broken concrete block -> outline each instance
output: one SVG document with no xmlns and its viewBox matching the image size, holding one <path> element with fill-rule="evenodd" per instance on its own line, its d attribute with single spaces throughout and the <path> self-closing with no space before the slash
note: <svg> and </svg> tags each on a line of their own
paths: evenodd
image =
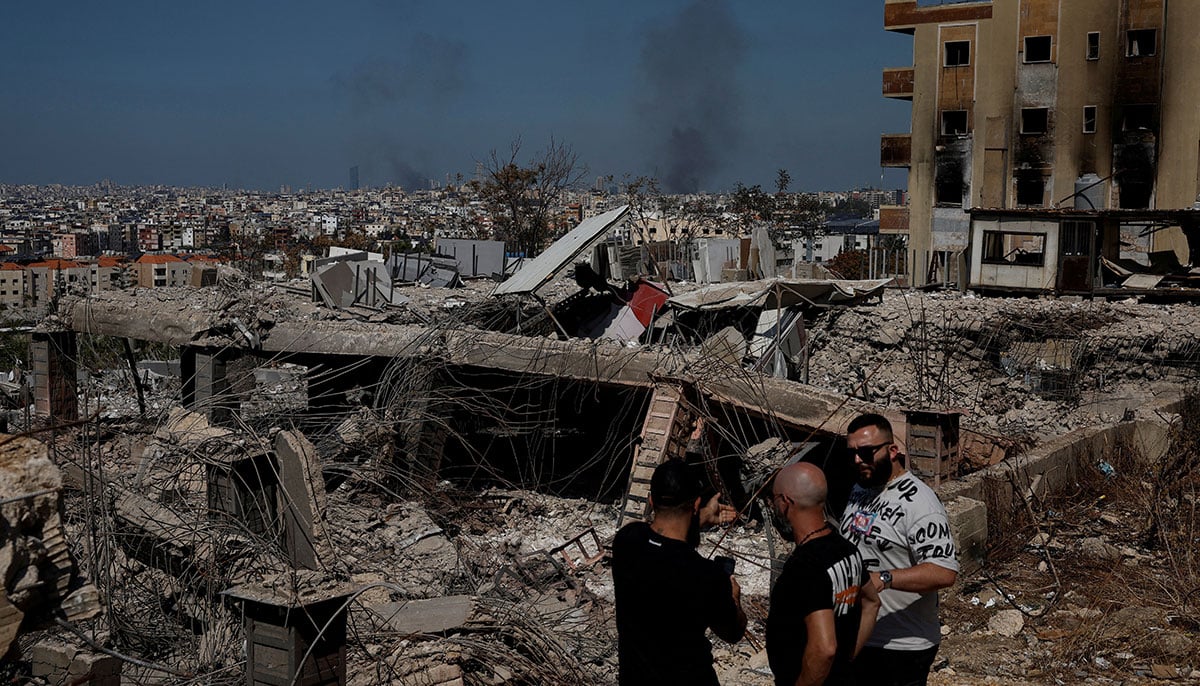
<svg viewBox="0 0 1200 686">
<path fill-rule="evenodd" d="M 326 503 L 321 465 L 315 448 L 300 432 L 282 431 L 275 438 L 275 452 L 280 472 L 280 511 L 284 516 L 284 538 L 289 557 L 294 566 L 307 569 L 320 569 L 322 560 L 329 562 L 332 558 L 332 551 L 325 529 Z"/>
<path fill-rule="evenodd" d="M 61 472 L 49 459 L 45 445 L 29 438 L 8 437 L 0 447 L 0 500 L 6 501 L 0 506 L 0 646 L 0 655 L 7 653 L 17 636 L 23 621 L 28 629 L 34 627 L 60 608 L 72 589 L 89 588 L 76 576 L 76 568 L 67 545 L 59 508 L 63 485 Z M 82 596 L 68 604 L 78 616 L 90 613 Z"/>
<path fill-rule="evenodd" d="M 232 431 L 224 428 L 212 426 L 209 421 L 204 415 L 190 411 L 182 407 L 174 407 L 170 411 L 165 422 L 155 433 L 155 437 L 169 444 L 189 448 L 209 440 L 224 438 L 231 435 Z"/>
<path fill-rule="evenodd" d="M 981 501 L 959 496 L 945 503 L 946 512 L 958 552 L 962 573 L 970 573 L 978 568 L 986 553 L 988 529 L 986 504 Z"/>
<path fill-rule="evenodd" d="M 367 608 L 386 623 L 389 629 L 403 635 L 426 634 L 439 634 L 463 629 L 475 615 L 476 603 L 474 596 L 461 595 L 437 598 L 386 603 Z"/>
<path fill-rule="evenodd" d="M 41 679 L 52 686 L 70 685 L 111 686 L 120 686 L 122 662 L 117 658 L 83 649 L 55 638 L 50 638 L 36 643 L 30 652 L 32 675 Z"/>
</svg>

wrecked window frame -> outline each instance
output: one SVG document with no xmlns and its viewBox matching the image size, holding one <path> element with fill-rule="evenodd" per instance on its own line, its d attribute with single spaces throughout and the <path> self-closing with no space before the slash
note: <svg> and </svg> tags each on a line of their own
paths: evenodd
<svg viewBox="0 0 1200 686">
<path fill-rule="evenodd" d="M 1022 60 L 1026 64 L 1048 63 L 1052 62 L 1053 50 L 1053 40 L 1051 35 L 1038 35 L 1036 36 L 1025 36 L 1023 40 L 1023 45 Z M 1031 51 L 1033 55 L 1031 58 Z"/>
<path fill-rule="evenodd" d="M 1023 135 L 1043 135 L 1048 132 L 1050 123 L 1050 112 L 1049 108 L 1043 107 L 1026 107 L 1021 109 L 1020 133 Z"/>
<path fill-rule="evenodd" d="M 944 110 L 941 114 L 941 135 L 946 136 L 963 136 L 970 134 L 969 125 L 969 116 L 967 110 Z"/>
<path fill-rule="evenodd" d="M 971 41 L 967 40 L 953 40 L 944 42 L 943 57 L 943 67 L 951 67 L 970 66 Z"/>
<path fill-rule="evenodd" d="M 1126 58 L 1133 58 L 1154 56 L 1157 51 L 1157 28 L 1145 28 L 1141 29 L 1131 29 L 1126 32 Z"/>
<path fill-rule="evenodd" d="M 1001 230 L 984 230 L 981 258 L 982 264 L 990 264 L 1029 267 L 1045 267 L 1046 234 Z"/>
</svg>

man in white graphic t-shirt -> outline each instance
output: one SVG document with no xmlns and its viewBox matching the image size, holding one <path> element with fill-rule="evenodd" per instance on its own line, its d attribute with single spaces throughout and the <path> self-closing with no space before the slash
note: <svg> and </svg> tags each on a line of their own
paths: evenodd
<svg viewBox="0 0 1200 686">
<path fill-rule="evenodd" d="M 857 468 L 857 480 L 841 520 L 841 534 L 858 547 L 882 604 L 875 629 L 855 663 L 856 682 L 876 686 L 908 686 L 925 684 L 940 642 L 940 623 L 938 617 L 938 590 L 954 585 L 958 570 L 957 556 L 946 513 L 933 490 L 905 468 L 905 461 L 893 439 L 891 424 L 882 415 L 868 414 L 857 418 L 847 427 L 847 456 Z"/>
</svg>

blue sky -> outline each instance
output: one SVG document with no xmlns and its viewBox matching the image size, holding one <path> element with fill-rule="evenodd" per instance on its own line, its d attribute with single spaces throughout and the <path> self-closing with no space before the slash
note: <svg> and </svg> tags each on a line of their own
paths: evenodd
<svg viewBox="0 0 1200 686">
<path fill-rule="evenodd" d="M 779 167 L 791 171 L 793 191 L 879 185 L 878 135 L 908 130 L 909 104 L 880 97 L 880 69 L 911 64 L 911 37 L 883 32 L 880 0 L 843 0 L 827 3 L 786 0 L 675 0 L 590 2 L 527 0 L 436 2 L 260 2 L 255 0 L 67 2 L 7 2 L 0 13 L 0 183 L 90 184 L 106 178 L 121 184 L 207 185 L 255 188 L 347 186 L 349 166 L 358 165 L 363 185 L 399 184 L 408 187 L 459 172 L 469 177 L 492 148 L 505 152 L 519 135 L 527 159 L 554 138 L 572 146 L 593 177 L 656 174 L 673 190 L 726 190 L 738 182 L 772 187 Z M 885 186 L 903 186 L 903 177 L 890 171 Z"/>
</svg>

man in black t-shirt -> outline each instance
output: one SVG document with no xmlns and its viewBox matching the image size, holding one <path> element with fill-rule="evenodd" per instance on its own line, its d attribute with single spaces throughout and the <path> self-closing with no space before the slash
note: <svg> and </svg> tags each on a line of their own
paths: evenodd
<svg viewBox="0 0 1200 686">
<path fill-rule="evenodd" d="M 783 468 L 774 479 L 772 501 L 773 519 L 783 535 L 797 543 L 772 591 L 767 625 L 766 644 L 769 662 L 778 686 L 833 684 L 853 684 L 850 663 L 873 629 L 880 600 L 867 582 L 869 576 L 857 548 L 842 537 L 826 520 L 824 514 L 827 486 L 822 470 L 812 464 L 798 463 Z"/>
<path fill-rule="evenodd" d="M 711 645 L 705 634 L 708 628 L 725 641 L 738 642 L 745 631 L 746 619 L 740 605 L 740 589 L 736 581 L 715 562 L 701 557 L 691 540 L 699 527 L 717 523 L 731 515 L 733 509 L 719 504 L 717 495 L 702 508 L 700 484 L 693 471 L 680 460 L 668 460 L 656 469 L 651 481 L 650 504 L 654 514 L 652 523 L 637 522 L 624 526 L 613 540 L 612 557 L 619 650 L 620 685 L 718 685 L 712 662 Z"/>
</svg>

